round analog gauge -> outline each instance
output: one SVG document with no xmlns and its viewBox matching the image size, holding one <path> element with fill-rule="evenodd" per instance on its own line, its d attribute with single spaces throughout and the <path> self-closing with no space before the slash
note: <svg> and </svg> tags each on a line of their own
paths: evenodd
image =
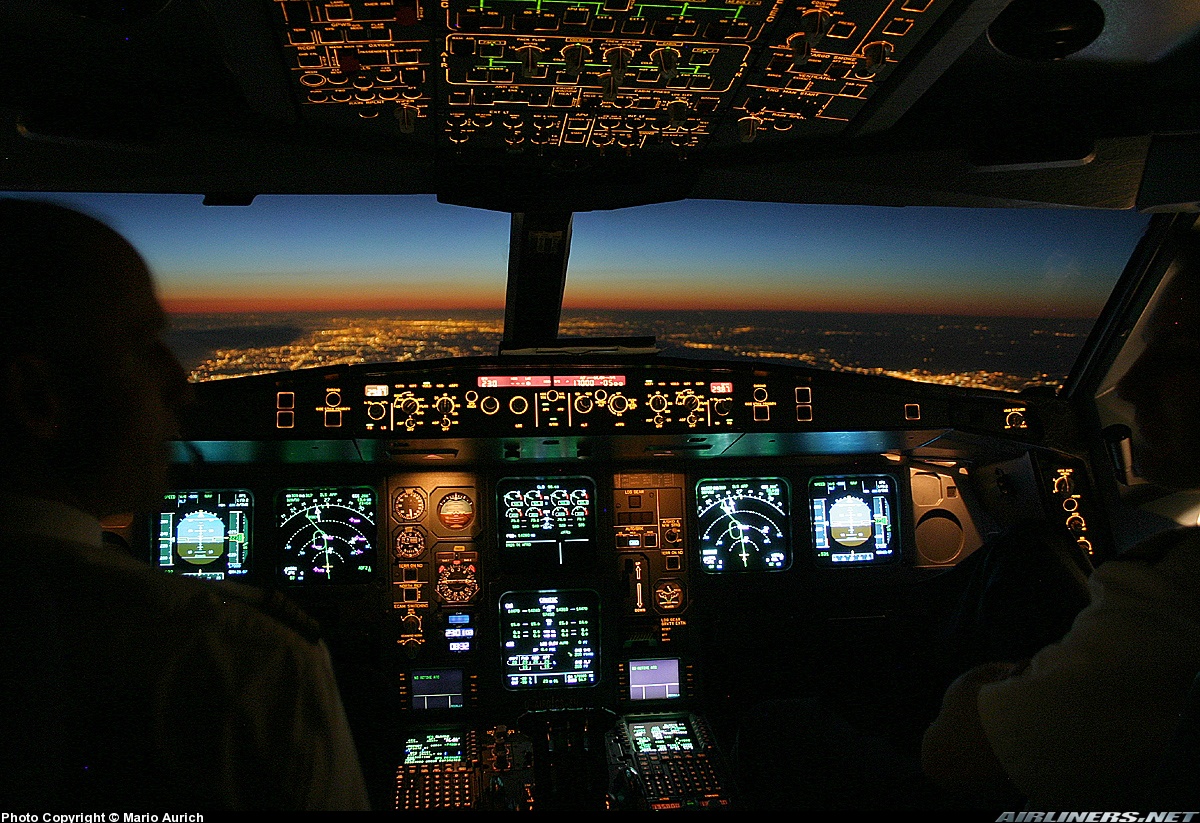
<svg viewBox="0 0 1200 823">
<path fill-rule="evenodd" d="M 445 495 L 437 505 L 437 516 L 442 525 L 449 529 L 457 531 L 466 529 L 471 523 L 474 517 L 475 509 L 473 500 L 466 493 L 454 491 Z"/>
<path fill-rule="evenodd" d="M 322 584 L 364 582 L 372 578 L 375 555 L 375 494 L 373 490 L 361 488 L 290 489 L 282 493 L 279 517 L 280 532 L 283 539 L 281 569 L 283 577 L 290 583 Z"/>
<path fill-rule="evenodd" d="M 779 478 L 734 479 L 704 480 L 697 484 L 697 512 L 700 536 L 700 560 L 705 571 L 710 573 L 776 571 L 788 568 L 791 562 L 790 528 L 788 489 L 786 482 Z"/>
<path fill-rule="evenodd" d="M 396 494 L 393 501 L 393 510 L 398 519 L 402 521 L 419 521 L 426 512 L 426 497 L 420 488 L 402 488 Z"/>
<path fill-rule="evenodd" d="M 425 552 L 427 544 L 426 535 L 420 526 L 403 526 L 396 534 L 393 549 L 394 555 L 399 559 L 415 559 Z"/>
<path fill-rule="evenodd" d="M 468 603 L 476 596 L 480 588 L 476 573 L 476 569 L 473 563 L 458 561 L 440 564 L 437 571 L 437 581 L 435 585 L 435 590 L 439 598 L 446 603 Z"/>
</svg>

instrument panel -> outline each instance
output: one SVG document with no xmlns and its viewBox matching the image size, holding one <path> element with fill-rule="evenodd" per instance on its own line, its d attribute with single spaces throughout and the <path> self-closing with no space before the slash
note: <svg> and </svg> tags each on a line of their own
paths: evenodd
<svg viewBox="0 0 1200 823">
<path fill-rule="evenodd" d="M 499 358 L 326 368 L 196 384 L 197 404 L 173 469 L 174 489 L 138 544 L 167 572 L 246 582 L 282 591 L 324 627 L 373 787 L 391 786 L 381 804 L 404 808 L 563 809 L 723 808 L 736 803 L 722 749 L 740 707 L 784 691 L 836 658 L 848 666 L 905 652 L 888 644 L 893 593 L 943 573 L 980 546 L 997 519 L 1024 517 L 1035 506 L 1071 521 L 1083 546 L 1090 505 L 1081 463 L 1043 446 L 1037 402 L 996 392 L 964 392 L 871 375 L 834 374 L 796 367 L 668 359 Z M 794 645 L 820 642 L 832 655 Z"/>
<path fill-rule="evenodd" d="M 781 587 L 822 585 L 840 573 L 941 568 L 954 564 L 980 540 L 953 468 L 865 455 L 852 459 L 770 460 L 726 468 L 705 463 L 677 468 L 547 466 L 497 467 L 476 471 L 330 466 L 259 468 L 252 483 L 244 466 L 202 467 L 213 479 L 239 477 L 242 483 L 176 489 L 166 496 L 156 522 L 154 562 L 168 572 L 281 588 L 302 603 L 341 598 L 362 602 L 388 630 L 385 646 L 404 663 L 407 688 L 415 689 L 414 671 L 453 664 L 460 692 L 439 698 L 439 705 L 465 702 L 471 678 L 483 677 L 510 690 L 537 692 L 536 684 L 583 687 L 615 683 L 615 665 L 600 654 L 605 645 L 663 650 L 688 648 L 693 614 L 717 606 L 727 592 L 753 590 L 768 599 Z M 915 482 L 922 495 L 933 480 L 954 491 L 932 503 L 909 493 Z M 933 517 L 960 525 L 947 544 L 944 526 L 935 534 L 917 526 Z M 641 694 L 680 693 L 682 680 L 652 689 L 639 680 Z M 685 655 L 664 657 L 661 666 L 685 666 Z"/>
</svg>

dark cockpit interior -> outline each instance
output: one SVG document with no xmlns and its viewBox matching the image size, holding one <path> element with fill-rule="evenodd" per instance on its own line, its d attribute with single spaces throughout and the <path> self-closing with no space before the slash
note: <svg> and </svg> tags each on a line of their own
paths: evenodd
<svg viewBox="0 0 1200 823">
<path fill-rule="evenodd" d="M 952 676 L 939 634 L 946 574 L 991 538 L 1032 518 L 1063 531 L 1098 564 L 1158 524 L 1196 517 L 1195 500 L 1171 498 L 1138 479 L 1132 453 L 1142 435 L 1112 391 L 1143 331 L 1138 321 L 1200 204 L 1200 7 L 1180 0 L 141 0 L 6 0 L 0 7 L 0 190 L 24 196 L 101 193 L 202 196 L 205 209 L 252 209 L 267 196 L 435 196 L 440 203 L 501 213 L 510 222 L 502 332 L 493 352 L 377 363 L 345 356 L 324 364 L 197 382 L 162 510 L 111 525 L 114 538 L 167 572 L 247 583 L 286 595 L 322 626 L 376 809 L 611 810 L 754 808 L 738 777 L 737 727 L 746 712 L 766 700 L 816 690 L 856 721 L 906 742 L 918 739 L 931 695 Z M 575 222 L 590 213 L 686 200 L 861 206 L 1135 212 L 1146 227 L 1069 371 L 1023 391 L 911 379 L 882 369 L 831 370 L 800 359 L 710 356 L 711 348 L 669 352 L 653 334 L 562 333 Z M 329 235 L 330 246 L 352 248 L 356 237 Z"/>
</svg>

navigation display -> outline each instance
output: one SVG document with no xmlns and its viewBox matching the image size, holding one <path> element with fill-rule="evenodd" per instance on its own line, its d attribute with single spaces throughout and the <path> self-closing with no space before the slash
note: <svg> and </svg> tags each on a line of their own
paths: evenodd
<svg viewBox="0 0 1200 823">
<path fill-rule="evenodd" d="M 212 579 L 240 578 L 250 571 L 253 498 L 252 493 L 244 489 L 206 489 L 167 492 L 159 518 L 157 566 L 167 572 Z"/>
<path fill-rule="evenodd" d="M 708 573 L 773 572 L 788 569 L 792 561 L 789 487 L 783 478 L 734 478 L 730 479 L 705 479 L 698 482 L 696 489 L 696 508 L 699 526 L 699 549 L 702 568 Z"/>
<path fill-rule="evenodd" d="M 882 564 L 894 561 L 899 558 L 897 480 L 890 475 L 840 475 L 815 477 L 809 480 L 809 498 L 813 544 L 816 562 L 833 566 L 856 566 Z"/>
<path fill-rule="evenodd" d="M 503 671 L 506 688 L 514 690 L 596 686 L 599 681 L 600 649 L 599 594 L 591 590 L 554 590 L 510 591 L 500 597 L 499 608 Z"/>
<path fill-rule="evenodd" d="M 281 577 L 288 583 L 317 585 L 369 582 L 373 577 L 376 554 L 376 492 L 367 487 L 288 488 L 279 494 L 277 514 L 282 546 Z"/>
<path fill-rule="evenodd" d="M 596 494 L 594 481 L 587 477 L 546 478 L 542 477 L 511 477 L 500 479 L 497 485 L 501 552 L 507 567 L 536 568 L 577 566 L 590 560 L 594 552 L 596 532 Z"/>
</svg>

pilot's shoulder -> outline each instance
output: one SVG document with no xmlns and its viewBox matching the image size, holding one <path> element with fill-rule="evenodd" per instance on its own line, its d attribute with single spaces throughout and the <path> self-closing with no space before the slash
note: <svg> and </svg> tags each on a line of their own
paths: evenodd
<svg viewBox="0 0 1200 823">
<path fill-rule="evenodd" d="M 226 604 L 237 604 L 248 608 L 282 625 L 310 643 L 317 644 L 321 639 L 320 625 L 297 604 L 278 590 L 263 589 L 234 581 L 216 581 L 213 587 L 216 595 Z"/>
<path fill-rule="evenodd" d="M 1194 556 L 1194 562 L 1200 563 L 1200 527 L 1182 527 L 1162 531 L 1142 540 L 1115 558 L 1120 561 L 1138 561 L 1151 564 L 1157 564 L 1173 553 L 1179 552 Z"/>
<path fill-rule="evenodd" d="M 278 629 L 299 637 L 301 642 L 316 644 L 320 643 L 320 626 L 297 605 L 278 591 L 261 589 L 240 582 L 199 579 L 166 573 L 106 548 L 88 555 L 92 565 L 91 582 L 121 592 L 121 600 L 127 603 L 136 601 L 181 626 L 181 631 L 229 631 L 238 626 L 254 635 Z"/>
</svg>

